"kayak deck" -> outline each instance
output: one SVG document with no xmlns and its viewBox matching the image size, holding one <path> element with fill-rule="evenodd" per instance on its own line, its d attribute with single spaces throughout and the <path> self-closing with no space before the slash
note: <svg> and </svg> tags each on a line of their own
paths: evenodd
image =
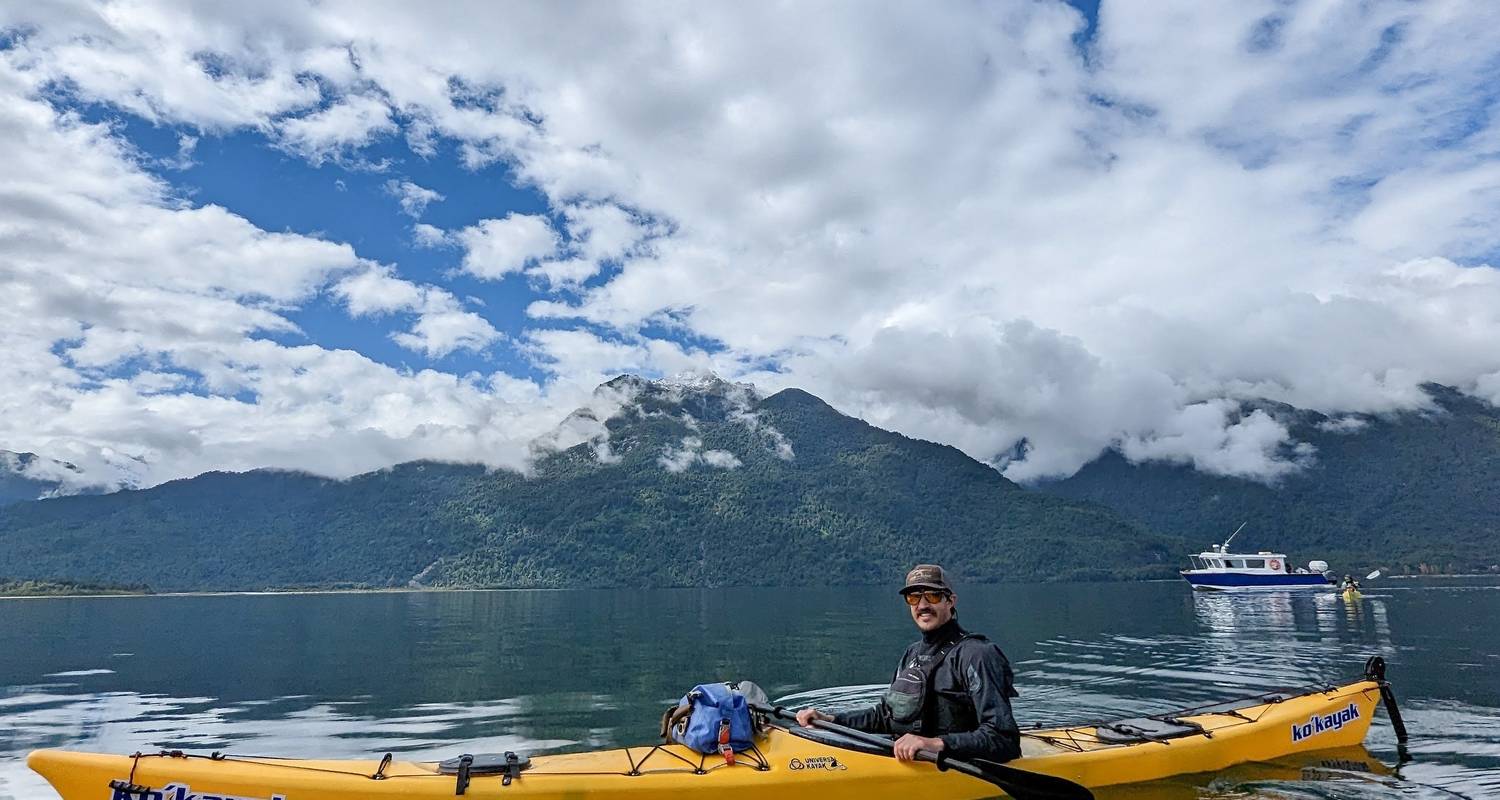
<svg viewBox="0 0 1500 800">
<path fill-rule="evenodd" d="M 474 776 L 466 788 L 465 797 L 484 798 L 522 797 L 555 800 L 590 796 L 763 798 L 767 795 L 796 800 L 832 800 L 918 794 L 940 787 L 943 796 L 975 800 L 1001 794 L 992 783 L 950 772 L 941 774 L 936 785 L 931 764 L 903 764 L 889 757 L 844 751 L 773 729 L 757 744 L 758 753 L 741 753 L 732 767 L 719 756 L 704 756 L 677 745 L 635 748 L 533 757 L 528 768 L 506 786 L 502 775 Z M 229 757 L 215 761 L 206 757 L 114 756 L 38 750 L 27 762 L 50 781 L 65 800 L 198 800 L 209 794 L 228 800 L 353 800 L 367 798 L 453 798 L 457 792 L 456 776 L 438 773 L 433 763 L 391 762 L 380 780 L 371 779 L 380 765 L 377 761 L 304 761 Z M 106 794 L 110 780 L 126 779 L 153 788 L 148 794 Z"/>
<path fill-rule="evenodd" d="M 828 800 L 935 795 L 956 799 L 996 797 L 1001 792 L 991 783 L 926 763 L 902 763 L 887 755 L 849 750 L 830 738 L 773 727 L 752 751 L 739 754 L 735 766 L 675 745 L 538 756 L 512 781 L 498 775 L 473 776 L 465 794 L 477 798 L 564 798 L 598 794 L 635 797 L 707 796 L 741 798 L 766 796 Z M 1237 764 L 1360 744 L 1368 731 L 1381 692 L 1377 681 L 1364 680 L 1344 685 L 1272 694 L 1165 715 L 1084 725 L 1023 731 L 1023 755 L 1009 767 L 1062 777 L 1092 788 L 1222 769 Z M 432 798 L 455 796 L 457 779 L 431 763 L 325 760 L 194 756 L 178 753 L 125 756 L 42 750 L 27 760 L 67 800 L 185 800 L 213 795 L 228 800 L 348 800 L 385 797 Z M 125 786 L 144 787 L 144 792 L 126 791 Z"/>
<path fill-rule="evenodd" d="M 1135 726 L 1106 723 L 1057 729 L 1023 731 L 1023 757 L 1008 763 L 1012 767 L 1055 775 L 1092 787 L 1154 780 L 1175 775 L 1218 770 L 1240 763 L 1269 760 L 1297 753 L 1356 745 L 1364 741 L 1381 695 L 1378 682 L 1369 680 L 1302 693 L 1275 693 L 1246 701 L 1220 704 L 1146 719 L 1176 722 L 1177 730 L 1166 730 L 1167 736 L 1143 729 L 1134 743 L 1126 741 Z"/>
</svg>

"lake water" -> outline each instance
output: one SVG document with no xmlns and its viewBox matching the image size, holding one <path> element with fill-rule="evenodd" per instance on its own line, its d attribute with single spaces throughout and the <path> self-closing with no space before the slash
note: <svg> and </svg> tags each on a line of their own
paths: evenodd
<svg viewBox="0 0 1500 800">
<path fill-rule="evenodd" d="M 650 743 L 663 708 L 698 681 L 749 678 L 790 703 L 857 703 L 875 697 L 915 629 L 892 588 L 816 589 L 537 591 L 201 596 L 0 600 L 0 798 L 57 798 L 22 762 L 33 748 L 58 747 L 120 753 L 165 748 L 308 757 L 376 757 L 388 751 L 419 760 L 518 748 L 533 753 Z M 960 587 L 960 620 L 1001 643 L 1016 667 L 1021 695 L 1015 706 L 1023 724 L 1142 714 L 1356 675 L 1369 655 L 1385 656 L 1412 738 L 1402 754 L 1382 713 L 1363 751 L 1340 751 L 1333 769 L 1315 760 L 1244 768 L 1101 793 L 1099 797 L 1300 798 L 1500 798 L 1500 580 L 1476 579 L 1375 580 L 1357 603 L 1331 595 L 1202 595 L 1177 582 Z"/>
</svg>

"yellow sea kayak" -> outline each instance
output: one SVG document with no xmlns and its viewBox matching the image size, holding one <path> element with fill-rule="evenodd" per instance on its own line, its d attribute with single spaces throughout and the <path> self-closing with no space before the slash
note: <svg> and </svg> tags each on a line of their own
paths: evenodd
<svg viewBox="0 0 1500 800">
<path fill-rule="evenodd" d="M 505 774 L 469 775 L 463 794 L 475 798 L 680 797 L 870 800 L 930 796 L 956 799 L 996 797 L 995 784 L 926 763 L 902 763 L 887 755 L 851 748 L 855 744 L 835 734 L 775 725 L 731 766 L 720 755 L 705 756 L 676 745 L 539 756 Z M 1299 753 L 1358 745 L 1365 738 L 1382 691 L 1378 675 L 1340 686 L 1282 692 L 1170 714 L 1071 727 L 1023 731 L 1023 756 L 1006 766 L 1061 777 L 1092 788 L 1215 770 L 1250 761 L 1267 761 Z M 186 800 L 211 796 L 228 800 L 363 800 L 367 798 L 453 798 L 463 780 L 432 763 L 277 759 L 256 757 L 186 755 L 178 752 L 123 756 L 40 749 L 29 756 L 28 765 L 46 778 L 65 800 Z"/>
<path fill-rule="evenodd" d="M 1347 589 L 1342 592 L 1342 596 L 1344 600 L 1351 601 L 1359 599 L 1362 597 L 1362 593 L 1358 590 L 1354 589 Z"/>
</svg>

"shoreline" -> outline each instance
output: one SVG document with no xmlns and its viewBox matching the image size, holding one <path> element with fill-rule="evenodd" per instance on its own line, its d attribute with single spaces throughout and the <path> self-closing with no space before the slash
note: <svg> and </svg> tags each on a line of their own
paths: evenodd
<svg viewBox="0 0 1500 800">
<path fill-rule="evenodd" d="M 184 597 L 254 596 L 337 595 L 350 594 L 388 594 L 438 592 L 497 592 L 520 591 L 570 591 L 604 587 L 578 587 L 574 589 L 567 589 L 544 587 L 384 587 L 376 588 L 233 590 L 204 590 L 149 592 L 107 592 L 76 594 L 26 594 L 0 595 L 0 600 L 19 599 L 80 599 L 105 598 Z"/>
<path fill-rule="evenodd" d="M 423 587 L 233 590 L 208 590 L 145 592 L 108 592 L 69 594 L 0 594 L 0 600 L 87 599 L 99 598 L 108 599 L 164 597 L 293 596 L 376 594 L 390 594 L 492 592 L 556 592 L 626 590 L 637 590 L 645 587 L 601 586 L 553 587 Z M 1172 578 L 1152 578 L 1139 580 L 1065 582 L 1018 582 L 1014 585 L 1034 585 L 1040 587 L 1054 587 L 1071 584 L 1093 586 L 1117 583 L 1127 584 L 1142 583 L 1172 583 L 1180 580 Z M 1383 575 L 1378 580 L 1493 578 L 1500 579 L 1500 573 L 1478 573 L 1433 574 L 1425 575 Z M 786 588 L 768 585 L 763 586 L 707 587 L 681 586 L 660 586 L 649 588 L 662 590 Z"/>
</svg>

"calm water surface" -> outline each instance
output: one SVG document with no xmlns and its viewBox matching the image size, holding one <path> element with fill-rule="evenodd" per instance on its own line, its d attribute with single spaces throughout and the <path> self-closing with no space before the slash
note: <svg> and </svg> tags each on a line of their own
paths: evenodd
<svg viewBox="0 0 1500 800">
<path fill-rule="evenodd" d="M 0 799 L 57 798 L 22 762 L 29 749 L 54 746 L 115 753 L 170 748 L 311 757 L 377 757 L 387 751 L 418 760 L 514 748 L 536 753 L 650 743 L 662 709 L 698 681 L 751 678 L 788 703 L 853 704 L 874 698 L 915 629 L 891 588 L 817 589 L 477 592 L 0 600 Z M 1101 799 L 1139 797 L 1358 799 L 1500 797 L 1500 585 L 1489 579 L 1378 580 L 1353 604 L 1331 595 L 1199 595 L 1180 583 L 960 586 L 960 620 L 1001 643 L 1017 667 L 1022 725 L 1140 714 L 1356 675 L 1368 655 L 1385 656 L 1413 738 L 1401 753 L 1382 714 L 1363 749 L 1339 752 L 1333 767 L 1318 758 L 1242 768 L 1099 794 Z"/>
</svg>

